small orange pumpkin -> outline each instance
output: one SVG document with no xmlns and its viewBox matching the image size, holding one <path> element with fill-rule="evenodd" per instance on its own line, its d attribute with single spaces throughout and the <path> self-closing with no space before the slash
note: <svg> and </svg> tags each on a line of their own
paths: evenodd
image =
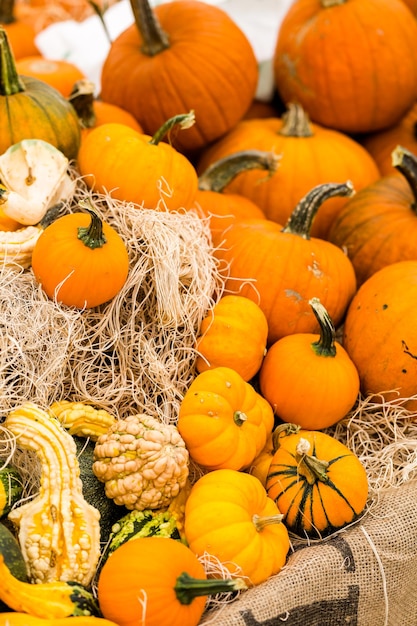
<svg viewBox="0 0 417 626">
<path fill-rule="evenodd" d="M 40 55 L 33 55 L 31 56 L 26 56 L 16 60 L 16 68 L 19 74 L 25 76 L 30 76 L 42 80 L 56 89 L 66 98 L 70 95 L 73 86 L 76 81 L 84 78 L 84 73 L 78 66 L 64 59 L 48 59 Z"/>
<path fill-rule="evenodd" d="M 201 372 L 221 366 L 229 367 L 237 372 L 246 381 L 252 379 L 260 369 L 266 350 L 268 331 L 268 326 L 266 318 L 260 307 L 253 301 L 242 296 L 229 294 L 220 298 L 202 321 L 196 346 L 198 353 L 196 364 L 197 371 Z"/>
<path fill-rule="evenodd" d="M 360 385 L 358 370 L 341 344 L 335 340 L 335 329 L 332 321 L 327 312 L 318 299 L 312 298 L 310 305 L 319 323 L 321 334 L 302 333 L 289 335 L 280 339 L 270 347 L 260 369 L 259 380 L 261 393 L 272 406 L 276 415 L 283 421 L 297 424 L 304 429 L 319 430 L 332 426 L 344 417 L 353 406 L 358 398 Z"/>
<path fill-rule="evenodd" d="M 78 212 L 62 216 L 46 228 L 36 242 L 32 255 L 32 269 L 35 277 L 49 298 L 54 299 L 66 305 L 81 308 L 91 308 L 107 302 L 115 296 L 123 286 L 128 276 L 129 260 L 127 249 L 120 235 L 109 225 L 101 220 L 95 209 L 88 203 L 79 203 L 89 214 Z"/>
<path fill-rule="evenodd" d="M 326 433 L 319 431 L 310 431 L 301 429 L 296 433 L 281 431 L 279 439 L 279 444 L 271 462 L 266 485 L 268 496 L 274 500 L 284 516 L 283 520 L 289 531 L 299 536 L 315 538 L 327 536 L 353 522 L 363 513 L 367 502 L 368 492 L 368 480 L 365 467 L 356 455 L 344 444 Z"/>
<path fill-rule="evenodd" d="M 232 576 L 241 575 L 248 578 L 250 585 L 258 585 L 274 574 L 278 573 L 285 563 L 289 548 L 289 539 L 287 530 L 282 521 L 282 516 L 278 507 L 267 495 L 265 489 L 257 478 L 247 473 L 229 469 L 220 469 L 208 473 L 201 477 L 193 485 L 185 506 L 185 534 L 187 542 L 193 552 L 200 556 L 207 554 L 219 560 L 229 571 Z"/>
<path fill-rule="evenodd" d="M 142 624 L 148 626 L 197 626 L 203 613 L 209 595 L 224 592 L 230 592 L 247 588 L 242 579 L 208 579 L 203 566 L 189 547 L 174 539 L 156 536 L 133 539 L 123 544 L 114 551 L 106 561 L 100 572 L 98 580 L 98 597 L 100 608 L 105 618 L 114 622 L 120 626 L 138 626 Z"/>
<path fill-rule="evenodd" d="M 267 438 L 272 431 L 274 423 L 273 411 L 268 402 L 248 383 L 235 371 L 226 367 L 217 367 L 199 374 L 190 385 L 180 404 L 177 426 L 179 432 L 184 441 L 192 459 L 204 468 L 211 470 L 223 468 L 239 470 L 248 467 L 265 446 Z"/>
</svg>

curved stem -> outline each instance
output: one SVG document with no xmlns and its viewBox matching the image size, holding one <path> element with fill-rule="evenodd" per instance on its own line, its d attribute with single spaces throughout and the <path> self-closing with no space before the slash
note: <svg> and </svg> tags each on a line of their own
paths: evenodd
<svg viewBox="0 0 417 626">
<path fill-rule="evenodd" d="M 310 444 L 305 438 L 300 438 L 296 450 L 298 465 L 298 472 L 305 477 L 308 483 L 312 485 L 318 481 L 325 482 L 327 481 L 327 469 L 329 465 L 329 462 L 321 460 L 314 456 L 309 455 L 308 452 L 310 448 Z"/>
<path fill-rule="evenodd" d="M 130 0 L 130 4 L 132 9 L 136 25 L 141 35 L 143 42 L 141 50 L 146 56 L 154 56 L 166 49 L 170 47 L 168 35 L 163 30 L 157 18 L 155 13 L 152 9 L 148 0 Z"/>
<path fill-rule="evenodd" d="M 95 88 L 94 83 L 86 79 L 81 79 L 76 82 L 68 98 L 75 110 L 80 121 L 82 128 L 94 128 L 96 121 L 96 115 L 94 109 L 94 90 Z"/>
<path fill-rule="evenodd" d="M 220 159 L 208 167 L 199 178 L 199 182 L 198 186 L 200 190 L 206 190 L 218 192 L 222 192 L 225 188 L 236 176 L 245 171 L 256 169 L 260 169 L 268 171 L 268 175 L 266 179 L 270 178 L 276 171 L 281 157 L 273 152 L 267 152 L 259 150 L 245 150 L 233 154 Z"/>
<path fill-rule="evenodd" d="M 312 298 L 309 303 L 318 322 L 320 327 L 320 336 L 319 340 L 311 344 L 314 351 L 318 356 L 331 357 L 335 357 L 336 353 L 335 340 L 335 327 L 327 311 L 318 298 Z"/>
<path fill-rule="evenodd" d="M 5 29 L 0 26 L 0 95 L 7 96 L 25 91 L 25 87 L 20 77 L 17 72 L 14 56 L 11 49 Z"/>
<path fill-rule="evenodd" d="M 92 249 L 101 248 L 107 241 L 104 235 L 102 221 L 93 207 L 89 202 L 80 201 L 79 205 L 88 211 L 91 217 L 91 221 L 89 227 L 78 227 L 78 238 L 88 247 Z"/>
<path fill-rule="evenodd" d="M 218 593 L 224 593 L 237 591 L 246 589 L 247 586 L 243 579 L 239 578 L 233 579 L 198 579 L 191 577 L 188 573 L 184 572 L 177 578 L 174 588 L 175 593 L 178 600 L 181 604 L 186 605 L 190 604 L 195 597 L 212 595 Z"/>
<path fill-rule="evenodd" d="M 417 156 L 404 147 L 399 145 L 392 151 L 392 164 L 406 179 L 411 189 L 414 200 L 411 206 L 412 210 L 417 214 Z"/>
<path fill-rule="evenodd" d="M 153 136 L 149 143 L 153 145 L 158 145 L 168 133 L 173 128 L 178 125 L 182 129 L 187 129 L 191 127 L 195 122 L 195 116 L 194 111 L 190 111 L 189 113 L 176 115 L 166 121 L 156 132 Z"/>
<path fill-rule="evenodd" d="M 327 183 L 316 186 L 305 196 L 299 202 L 281 232 L 295 234 L 309 240 L 312 224 L 318 210 L 325 200 L 337 196 L 352 196 L 354 192 L 353 184 L 350 180 L 345 183 Z"/>
<path fill-rule="evenodd" d="M 290 103 L 287 108 L 287 111 L 282 115 L 283 125 L 279 132 L 280 135 L 292 137 L 309 137 L 313 136 L 313 132 L 311 126 L 309 117 L 307 113 L 299 103 Z"/>
<path fill-rule="evenodd" d="M 298 433 L 301 427 L 298 425 L 290 423 L 284 423 L 277 426 L 274 430 L 272 434 L 273 452 L 276 452 L 280 446 L 280 440 L 279 442 L 281 436 L 287 436 Z"/>
</svg>

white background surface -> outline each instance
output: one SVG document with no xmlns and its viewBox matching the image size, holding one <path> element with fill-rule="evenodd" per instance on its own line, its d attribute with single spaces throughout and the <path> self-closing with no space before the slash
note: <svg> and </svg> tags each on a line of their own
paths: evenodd
<svg viewBox="0 0 417 626">
<path fill-rule="evenodd" d="M 209 4 L 217 5 L 227 12 L 243 31 L 251 43 L 259 63 L 260 73 L 257 96 L 261 100 L 269 101 L 273 90 L 271 60 L 281 22 L 293 0 L 204 0 Z M 64 59 L 76 64 L 96 86 L 96 92 L 99 93 L 101 68 L 103 62 L 108 53 L 109 43 L 102 24 L 95 14 L 82 22 L 71 21 L 59 22 L 48 27 L 37 36 L 36 43 L 42 54 L 48 59 Z M 105 12 L 104 19 L 112 40 L 134 22 L 129 0 L 120 0 Z M 153 0 L 153 6 L 170 0 Z"/>
</svg>

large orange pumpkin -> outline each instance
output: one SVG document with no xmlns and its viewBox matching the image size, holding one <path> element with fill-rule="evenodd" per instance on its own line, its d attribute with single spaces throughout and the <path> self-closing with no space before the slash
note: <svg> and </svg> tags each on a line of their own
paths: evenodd
<svg viewBox="0 0 417 626">
<path fill-rule="evenodd" d="M 255 94 L 258 78 L 258 67 L 255 55 L 250 43 L 240 28 L 220 7 L 207 3 L 194 0 L 181 0 L 161 4 L 152 9 L 148 0 L 131 0 L 136 22 L 114 40 L 103 65 L 101 79 L 101 96 L 103 100 L 120 106 L 133 114 L 147 134 L 153 135 L 163 122 L 180 111 L 194 109 L 196 117 L 195 127 L 186 134 L 177 134 L 172 140 L 177 149 L 188 152 L 200 149 L 232 128 L 243 116 L 249 107 Z"/>
<path fill-rule="evenodd" d="M 229 182 L 224 192 L 240 194 L 250 199 L 262 209 L 267 218 L 282 224 L 287 220 L 298 201 L 311 189 L 318 184 L 351 180 L 356 190 L 360 189 L 377 180 L 380 176 L 376 163 L 367 151 L 357 142 L 343 133 L 311 123 L 306 113 L 300 105 L 290 104 L 285 114 L 280 118 L 255 119 L 242 121 L 202 153 L 197 168 L 200 174 L 216 161 L 239 151 L 255 149 L 265 151 L 273 151 L 281 157 L 277 171 L 273 176 L 267 178 L 255 170 L 243 172 Z M 311 234 L 325 239 L 335 217 L 346 202 L 346 198 L 339 197 L 325 200 L 313 224 Z"/>
<path fill-rule="evenodd" d="M 315 122 L 350 133 L 372 132 L 396 123 L 417 98 L 417 22 L 402 0 L 295 0 L 281 24 L 274 55 L 274 74 L 276 86 L 284 102 L 296 100 L 302 104 Z"/>
<path fill-rule="evenodd" d="M 213 254 L 224 264 L 227 273 L 226 290 L 230 293 L 238 293 L 257 302 L 267 318 L 269 330 L 268 339 L 269 344 L 286 335 L 298 332 L 316 332 L 318 324 L 309 304 L 311 298 L 318 297 L 327 310 L 336 327 L 341 322 L 347 306 L 356 290 L 356 280 L 353 265 L 342 249 L 327 241 L 310 236 L 311 224 L 324 199 L 339 194 L 351 195 L 353 186 L 346 184 L 329 184 L 315 186 L 295 208 L 285 227 L 267 219 L 242 221 L 233 224 L 224 234 L 225 244 Z"/>
</svg>

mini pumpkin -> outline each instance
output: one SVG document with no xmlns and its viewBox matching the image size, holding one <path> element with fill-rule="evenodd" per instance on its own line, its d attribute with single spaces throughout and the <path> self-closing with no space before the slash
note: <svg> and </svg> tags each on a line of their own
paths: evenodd
<svg viewBox="0 0 417 626">
<path fill-rule="evenodd" d="M 19 75 L 33 77 L 43 81 L 53 87 L 67 99 L 73 88 L 74 83 L 84 77 L 84 73 L 78 66 L 71 62 L 64 59 L 51 59 L 39 54 L 24 57 L 16 60 L 16 68 Z"/>
<path fill-rule="evenodd" d="M 343 346 L 335 340 L 335 329 L 333 323 L 326 310 L 317 298 L 312 298 L 310 305 L 319 323 L 320 334 L 306 333 L 292 334 L 282 338 L 270 346 L 260 370 L 259 379 L 261 393 L 272 406 L 276 415 L 285 422 L 294 423 L 305 429 L 319 430 L 332 426 L 343 418 L 358 400 L 360 384 L 358 371 Z"/>
<path fill-rule="evenodd" d="M 266 483 L 266 489 L 269 497 L 273 499 L 284 516 L 283 520 L 288 530 L 298 536 L 312 538 L 325 537 L 353 522 L 364 512 L 368 495 L 368 480 L 365 467 L 356 455 L 344 444 L 328 434 L 320 431 L 310 431 L 302 429 L 295 433 L 281 431 L 277 449 L 272 459 Z"/>
</svg>

